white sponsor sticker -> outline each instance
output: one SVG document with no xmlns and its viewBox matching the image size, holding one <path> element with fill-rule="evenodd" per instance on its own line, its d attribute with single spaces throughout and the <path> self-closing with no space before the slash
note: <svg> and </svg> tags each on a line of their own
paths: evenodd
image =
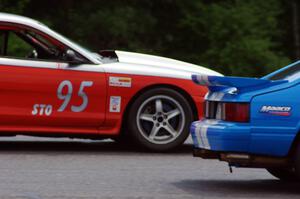
<svg viewBox="0 0 300 199">
<path fill-rule="evenodd" d="M 130 88 L 132 85 L 132 79 L 128 77 L 109 77 L 109 86 L 118 87 L 125 87 Z"/>
<path fill-rule="evenodd" d="M 121 108 L 121 97 L 119 96 L 111 96 L 110 99 L 110 109 L 109 107 L 110 112 L 116 113 L 120 112 Z"/>
</svg>

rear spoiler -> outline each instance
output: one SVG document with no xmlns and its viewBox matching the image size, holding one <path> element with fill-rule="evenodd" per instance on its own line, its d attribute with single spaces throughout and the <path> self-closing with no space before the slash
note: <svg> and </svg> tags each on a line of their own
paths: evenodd
<svg viewBox="0 0 300 199">
<path fill-rule="evenodd" d="M 287 80 L 279 80 L 273 81 L 266 79 L 253 78 L 237 77 L 212 76 L 202 75 L 192 75 L 192 80 L 199 85 L 208 86 L 209 90 L 213 92 L 221 90 L 232 87 L 237 89 L 238 91 L 242 91 L 245 89 L 250 90 L 259 88 L 263 88 L 272 86 L 288 82 Z"/>
</svg>

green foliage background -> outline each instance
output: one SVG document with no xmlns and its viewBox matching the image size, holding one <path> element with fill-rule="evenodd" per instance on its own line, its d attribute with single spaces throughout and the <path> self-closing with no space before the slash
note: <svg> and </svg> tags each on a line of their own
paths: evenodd
<svg viewBox="0 0 300 199">
<path fill-rule="evenodd" d="M 258 77 L 268 73 L 291 62 L 293 53 L 290 37 L 291 33 L 291 21 L 289 15 L 290 10 L 285 1 L 281 0 L 184 0 L 115 0 L 111 1 L 103 0 L 91 0 L 87 1 L 81 0 L 22 0 L 16 1 L 0 0 L 0 11 L 24 15 L 41 21 L 61 33 L 83 45 L 95 51 L 103 49 L 118 49 L 152 54 L 169 57 L 212 68 L 226 75 L 247 76 L 254 76 Z"/>
</svg>

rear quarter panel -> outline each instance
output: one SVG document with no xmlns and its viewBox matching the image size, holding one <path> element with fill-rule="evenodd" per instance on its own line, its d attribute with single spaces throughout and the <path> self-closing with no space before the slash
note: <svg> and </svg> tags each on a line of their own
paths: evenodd
<svg viewBox="0 0 300 199">
<path fill-rule="evenodd" d="M 129 106 L 130 102 L 138 96 L 143 94 L 143 92 L 152 87 L 161 86 L 170 86 L 179 89 L 183 90 L 186 94 L 190 96 L 196 106 L 197 112 L 200 119 L 202 117 L 204 96 L 207 92 L 207 88 L 205 87 L 194 84 L 190 79 L 181 79 L 175 78 L 161 77 L 141 75 L 131 75 L 125 74 L 107 73 L 107 80 L 108 82 L 110 77 L 122 77 L 131 78 L 131 86 L 127 87 L 109 86 L 109 83 L 107 89 L 108 97 L 107 95 L 106 114 L 106 121 L 104 126 L 99 129 L 101 134 L 115 135 L 119 134 L 120 129 L 122 124 L 122 120 L 124 119 L 124 115 L 126 108 L 131 108 L 127 106 Z M 109 111 L 110 103 L 110 96 L 121 96 L 121 108 L 120 112 L 113 113 Z"/>
<path fill-rule="evenodd" d="M 300 105 L 300 85 L 295 86 L 284 89 L 255 96 L 252 100 L 251 105 L 251 127 L 252 125 L 251 133 L 251 137 L 250 152 L 257 154 L 262 154 L 276 156 L 286 156 L 288 153 L 296 136 L 299 131 Z M 289 116 L 281 116 L 268 113 L 261 112 L 261 108 L 264 106 L 272 106 L 279 107 L 277 106 L 291 107 L 291 111 Z"/>
</svg>

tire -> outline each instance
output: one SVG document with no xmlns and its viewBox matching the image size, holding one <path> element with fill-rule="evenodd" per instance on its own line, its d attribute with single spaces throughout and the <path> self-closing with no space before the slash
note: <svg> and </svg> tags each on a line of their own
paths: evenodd
<svg viewBox="0 0 300 199">
<path fill-rule="evenodd" d="M 298 181 L 298 176 L 297 178 L 296 172 L 294 168 L 268 168 L 267 171 L 275 177 L 283 181 Z"/>
<path fill-rule="evenodd" d="M 298 143 L 296 147 L 296 149 L 292 156 L 292 166 L 289 168 L 287 167 L 283 168 L 269 168 L 267 169 L 272 175 L 281 180 L 286 181 L 300 182 L 300 143 Z"/>
<path fill-rule="evenodd" d="M 300 142 L 298 142 L 295 153 L 294 152 L 294 157 L 293 159 L 295 167 L 295 171 L 298 181 L 300 181 Z"/>
<path fill-rule="evenodd" d="M 190 125 L 193 120 L 193 113 L 190 105 L 186 99 L 178 92 L 172 89 L 166 88 L 156 88 L 147 91 L 138 97 L 133 103 L 128 113 L 126 124 L 128 133 L 135 143 L 142 147 L 152 151 L 161 152 L 171 150 L 181 145 L 185 141 L 189 134 Z"/>
</svg>

